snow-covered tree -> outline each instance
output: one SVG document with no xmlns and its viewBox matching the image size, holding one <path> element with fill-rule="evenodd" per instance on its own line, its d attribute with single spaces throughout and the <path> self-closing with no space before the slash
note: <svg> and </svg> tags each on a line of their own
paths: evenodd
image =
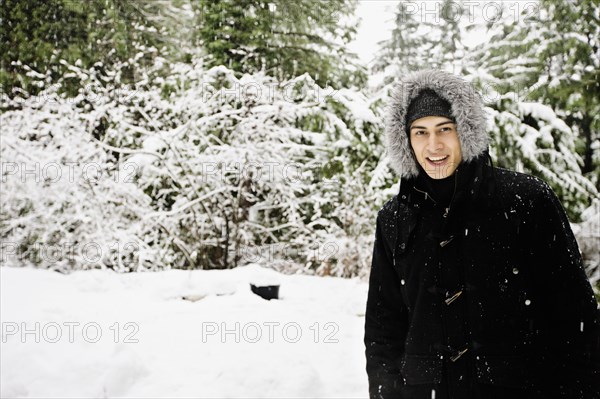
<svg viewBox="0 0 600 399">
<path fill-rule="evenodd" d="M 394 25 L 389 39 L 379 43 L 379 50 L 376 57 L 376 61 L 373 66 L 373 71 L 378 72 L 390 69 L 390 75 L 421 69 L 428 62 L 428 55 L 424 50 L 427 44 L 427 38 L 423 31 L 431 30 L 431 25 L 421 21 L 421 16 L 417 13 L 407 8 L 412 5 L 400 1 L 395 12 Z M 388 84 L 393 77 L 391 76 L 385 80 Z"/>
<path fill-rule="evenodd" d="M 463 36 L 469 26 L 465 23 L 470 19 L 469 8 L 465 7 L 462 0 L 445 0 L 439 5 L 438 14 L 433 23 L 434 29 L 426 36 L 428 49 L 427 53 L 430 57 L 428 61 L 432 68 L 437 68 L 451 70 L 455 73 L 461 73 L 466 57 L 466 47 L 463 41 Z"/>
<path fill-rule="evenodd" d="M 383 178 L 367 184 L 382 152 L 380 143 L 381 119 L 375 116 L 367 97 L 351 89 L 320 88 L 308 73 L 284 82 L 260 73 L 237 78 L 233 71 L 222 66 L 204 70 L 200 62 L 171 64 L 166 75 L 164 60 L 158 60 L 145 74 L 145 78 L 125 92 L 107 86 L 96 70 L 68 65 L 70 80 L 75 76 L 81 81 L 82 92 L 72 99 L 61 95 L 56 84 L 48 87 L 40 97 L 5 99 L 2 125 L 7 127 L 1 149 L 3 159 L 25 171 L 34 163 L 78 166 L 94 163 L 95 179 L 84 179 L 85 172 L 49 185 L 42 182 L 24 183 L 21 174 L 9 170 L 2 187 L 12 194 L 3 199 L 2 237 L 19 257 L 38 265 L 63 270 L 85 267 L 108 267 L 122 271 L 166 268 L 229 268 L 252 261 L 264 262 L 284 270 L 348 276 L 356 275 L 367 267 L 373 215 L 382 202 L 381 189 L 390 183 Z M 70 241 L 77 248 L 99 248 L 104 256 L 86 263 L 81 258 L 65 255 L 50 262 L 36 258 L 31 247 L 57 245 L 63 248 Z M 116 252 L 118 244 L 126 247 L 127 251 Z M 43 83 L 45 76 L 31 75 Z"/>
<path fill-rule="evenodd" d="M 358 63 L 356 55 L 349 52 L 346 47 L 357 31 L 352 18 L 357 0 L 335 0 L 315 2 L 311 0 L 272 0 L 218 1 L 204 0 L 192 3 L 197 16 L 198 26 L 196 34 L 197 42 L 206 55 L 205 65 L 209 67 L 223 65 L 239 73 L 255 73 L 261 71 L 282 81 L 307 73 L 320 85 L 337 88 L 353 86 L 362 87 L 366 82 L 366 74 L 363 67 Z"/>
<path fill-rule="evenodd" d="M 2 161 L 1 231 L 3 255 L 12 254 L 23 263 L 64 271 L 72 269 L 105 267 L 120 271 L 132 271 L 164 267 L 162 248 L 152 244 L 154 237 L 140 229 L 140 216 L 149 212 L 152 199 L 134 184 L 137 168 L 135 163 L 125 163 L 125 157 L 138 152 L 149 153 L 141 145 L 144 136 L 167 125 L 164 116 L 169 111 L 158 90 L 147 90 L 147 81 L 140 81 L 137 87 L 106 85 L 106 74 L 101 74 L 94 68 L 86 69 L 65 63 L 65 75 L 48 85 L 50 70 L 44 75 L 31 70 L 28 77 L 43 90 L 36 95 L 21 92 L 13 98 L 2 96 L 0 123 L 3 129 L 0 150 Z M 65 79 L 78 81 L 79 93 L 71 99 L 60 91 Z M 144 71 L 151 82 L 163 70 L 162 62 L 158 57 L 155 66 Z M 108 76 L 118 80 L 121 70 L 108 71 Z"/>
<path fill-rule="evenodd" d="M 497 94 L 497 100 L 486 109 L 490 112 L 489 129 L 492 137 L 491 154 L 498 166 L 522 172 L 531 173 L 542 178 L 549 183 L 559 197 L 573 221 L 579 220 L 579 216 L 592 200 L 599 195 L 595 187 L 581 172 L 581 158 L 576 151 L 576 136 L 571 128 L 562 120 L 555 113 L 549 106 L 534 102 L 519 101 L 515 93 Z"/>
<path fill-rule="evenodd" d="M 244 261 L 248 251 L 252 254 L 264 247 L 268 250 L 287 250 L 287 258 L 318 272 L 349 276 L 360 270 L 361 262 L 334 263 L 331 258 L 341 261 L 348 256 L 338 241 L 352 241 L 363 235 L 366 220 L 357 216 L 373 213 L 377 205 L 366 201 L 375 194 L 362 184 L 377 156 L 372 145 L 381 128 L 380 122 L 369 108 L 367 98 L 352 90 L 323 89 L 307 74 L 281 83 L 264 74 L 243 75 L 239 80 L 231 70 L 220 65 L 200 75 L 187 73 L 189 87 L 183 95 L 172 96 L 186 123 L 176 129 L 173 138 L 161 138 L 166 141 L 164 166 L 159 160 L 154 166 L 149 166 L 140 179 L 140 185 L 147 187 L 175 175 L 177 189 L 173 192 L 175 201 L 166 212 L 193 204 L 192 212 L 175 213 L 163 222 L 187 246 L 190 257 L 182 260 L 186 267 L 233 267 Z M 355 257 L 361 252 L 355 246 L 344 249 Z M 285 258 L 279 253 L 279 262 Z"/>
<path fill-rule="evenodd" d="M 502 93 L 510 92 L 517 93 L 526 101 L 535 101 L 548 105 L 577 135 L 576 150 L 581 157 L 580 167 L 583 174 L 600 189 L 600 103 L 600 48 L 598 42 L 600 31 L 598 17 L 600 6 L 596 0 L 578 1 L 542 0 L 538 3 L 532 3 L 523 8 L 515 23 L 501 23 L 488 25 L 493 38 L 471 54 L 476 62 L 493 77 L 495 90 Z"/>
<path fill-rule="evenodd" d="M 465 22 L 469 17 L 468 7 L 464 7 L 461 1 L 446 0 L 431 2 L 399 2 L 395 14 L 394 26 L 389 39 L 379 43 L 380 48 L 372 71 L 377 72 L 385 71 L 385 83 L 391 83 L 400 76 L 408 72 L 428 68 L 435 68 L 447 70 L 456 73 L 461 73 L 465 59 L 465 48 L 462 37 L 468 28 Z"/>
<path fill-rule="evenodd" d="M 84 1 L 62 0 L 34 0 L 30 1 L 2 0 L 0 10 L 0 18 L 5 29 L 0 30 L 0 84 L 4 93 L 13 96 L 13 87 L 31 94 L 40 89 L 28 77 L 25 67 L 47 76 L 54 82 L 64 75 L 66 64 L 79 65 L 86 69 L 94 66 L 98 73 L 114 70 L 113 66 L 119 65 L 120 80 L 112 80 L 106 76 L 106 81 L 112 84 L 129 83 L 140 79 L 139 73 L 147 66 L 151 66 L 159 53 L 162 58 L 183 58 L 182 49 L 189 51 L 183 44 L 190 40 L 190 24 L 193 19 L 191 8 L 184 0 L 171 1 L 163 0 L 139 0 L 134 2 L 126 0 L 88 0 Z M 76 97 L 79 88 L 77 79 L 73 82 L 63 78 L 60 90 Z"/>
</svg>

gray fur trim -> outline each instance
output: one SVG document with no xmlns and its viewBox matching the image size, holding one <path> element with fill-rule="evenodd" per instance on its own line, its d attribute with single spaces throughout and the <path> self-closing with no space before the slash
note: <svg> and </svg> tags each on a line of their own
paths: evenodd
<svg viewBox="0 0 600 399">
<path fill-rule="evenodd" d="M 450 102 L 453 115 L 456 121 L 458 134 L 461 145 L 463 161 L 467 162 L 475 158 L 488 148 L 489 142 L 489 137 L 486 131 L 486 118 L 481 97 L 471 84 L 459 77 L 444 71 L 431 69 L 410 73 L 395 85 L 388 105 L 385 136 L 390 165 L 401 177 L 415 177 L 418 173 L 418 167 L 413 155 L 409 140 L 405 130 L 405 120 L 408 107 L 413 98 L 424 88 L 430 88 L 436 91 L 438 95 Z"/>
</svg>

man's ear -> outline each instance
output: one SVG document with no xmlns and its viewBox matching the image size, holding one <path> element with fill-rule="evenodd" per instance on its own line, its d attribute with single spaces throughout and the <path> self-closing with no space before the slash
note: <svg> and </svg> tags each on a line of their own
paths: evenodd
<svg viewBox="0 0 600 399">
<path fill-rule="evenodd" d="M 412 143 L 411 145 L 409 140 L 409 142 L 410 152 L 412 156 L 414 162 L 419 166 L 421 166 L 418 161 L 417 157 L 412 146 Z"/>
</svg>

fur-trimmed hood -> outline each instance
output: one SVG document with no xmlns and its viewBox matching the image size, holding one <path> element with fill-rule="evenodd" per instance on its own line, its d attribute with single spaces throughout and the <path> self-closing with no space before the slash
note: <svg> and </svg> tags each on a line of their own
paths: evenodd
<svg viewBox="0 0 600 399">
<path fill-rule="evenodd" d="M 447 100 L 451 105 L 451 110 L 457 125 L 457 130 L 461 146 L 463 162 L 469 162 L 488 149 L 489 137 L 486 131 L 486 120 L 481 97 L 471 84 L 457 76 L 441 70 L 425 70 L 411 73 L 404 77 L 394 88 L 388 106 L 386 125 L 386 142 L 390 165 L 403 178 L 417 177 L 419 169 L 413 155 L 406 129 L 406 114 L 410 103 L 422 89 L 428 88 L 433 90 L 441 97 Z"/>
</svg>

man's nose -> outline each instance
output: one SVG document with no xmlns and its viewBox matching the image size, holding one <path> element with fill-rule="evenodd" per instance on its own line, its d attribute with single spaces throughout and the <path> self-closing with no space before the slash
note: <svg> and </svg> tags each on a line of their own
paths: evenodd
<svg viewBox="0 0 600 399">
<path fill-rule="evenodd" d="M 434 133 L 432 134 L 430 134 L 428 140 L 428 146 L 431 151 L 434 151 L 440 148 L 441 146 L 441 141 L 438 136 Z"/>
</svg>

